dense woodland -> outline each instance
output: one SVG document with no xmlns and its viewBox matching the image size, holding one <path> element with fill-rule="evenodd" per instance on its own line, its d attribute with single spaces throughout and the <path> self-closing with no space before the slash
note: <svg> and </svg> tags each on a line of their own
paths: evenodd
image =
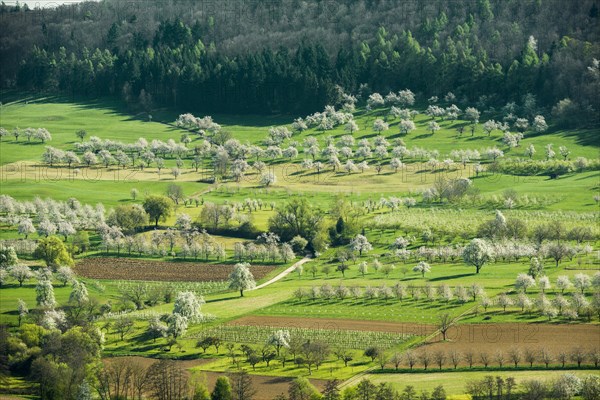
<svg viewBox="0 0 600 400">
<path fill-rule="evenodd" d="M 514 0 L 440 1 L 406 2 L 394 1 L 308 1 L 286 0 L 265 3 L 229 1 L 222 3 L 180 1 L 152 3 L 125 3 L 108 0 L 39 10 L 2 5 L 0 9 L 3 28 L 0 33 L 1 83 L 4 88 L 14 87 L 89 96 L 118 96 L 145 111 L 163 105 L 208 112 L 268 113 L 279 112 L 300 113 L 314 111 L 339 101 L 338 85 L 348 92 L 386 91 L 408 88 L 424 96 L 443 96 L 450 91 L 457 95 L 457 103 L 477 103 L 482 107 L 498 107 L 532 93 L 547 115 L 560 100 L 571 99 L 568 123 L 582 125 L 597 124 L 600 75 L 594 66 L 600 56 L 598 36 L 599 1 L 595 0 L 567 1 Z"/>
</svg>

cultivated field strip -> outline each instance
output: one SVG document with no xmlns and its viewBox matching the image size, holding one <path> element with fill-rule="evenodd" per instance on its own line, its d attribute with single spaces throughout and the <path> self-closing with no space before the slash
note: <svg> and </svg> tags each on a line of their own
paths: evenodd
<svg viewBox="0 0 600 400">
<path fill-rule="evenodd" d="M 305 341 L 312 341 L 319 340 L 324 342 L 333 347 L 339 347 L 357 349 L 362 349 L 366 346 L 372 345 L 376 345 L 384 349 L 392 348 L 400 345 L 412 337 L 412 335 L 399 333 L 336 329 L 318 329 L 294 327 L 283 328 L 289 332 L 291 337 L 298 337 Z M 221 325 L 202 331 L 201 337 L 213 336 L 219 338 L 223 341 L 228 342 L 256 344 L 265 344 L 274 331 L 282 329 L 281 327 L 271 326 L 227 325 Z"/>
<path fill-rule="evenodd" d="M 173 262 L 144 260 L 120 258 L 86 258 L 76 265 L 75 270 L 78 275 L 88 278 L 99 279 L 134 280 L 150 281 L 185 282 L 223 281 L 228 279 L 229 275 L 233 270 L 233 265 L 209 264 L 198 262 Z M 276 267 L 269 266 L 252 265 L 251 269 L 253 276 L 258 280 L 265 276 Z"/>
</svg>

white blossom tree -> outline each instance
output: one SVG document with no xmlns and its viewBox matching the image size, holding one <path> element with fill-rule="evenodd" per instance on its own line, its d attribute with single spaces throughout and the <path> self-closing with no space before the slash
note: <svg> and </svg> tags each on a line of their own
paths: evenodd
<svg viewBox="0 0 600 400">
<path fill-rule="evenodd" d="M 498 123 L 494 120 L 487 120 L 483 125 L 483 129 L 487 136 L 490 136 L 493 131 L 497 129 L 498 129 Z"/>
<path fill-rule="evenodd" d="M 360 234 L 357 234 L 352 240 L 350 243 L 350 247 L 351 247 L 353 251 L 357 251 L 359 252 L 359 256 L 362 256 L 363 252 L 366 253 L 372 250 L 374 248 L 373 247 L 365 236 Z"/>
<path fill-rule="evenodd" d="M 252 289 L 256 287 L 256 283 L 252 274 L 249 269 L 250 265 L 249 263 L 239 263 L 235 265 L 233 272 L 229 275 L 229 288 L 233 290 L 239 290 L 239 291 L 242 298 L 244 290 L 248 290 Z"/>
<path fill-rule="evenodd" d="M 436 131 L 437 131 L 441 129 L 438 123 L 434 121 L 430 121 L 428 124 L 428 130 L 431 131 L 432 136 Z"/>
<path fill-rule="evenodd" d="M 543 293 L 551 288 L 551 284 L 550 279 L 546 276 L 540 276 L 537 281 L 537 285 Z"/>
<path fill-rule="evenodd" d="M 356 171 L 357 170 L 357 166 L 355 164 L 352 160 L 347 160 L 343 167 L 344 167 L 344 170 L 349 174 Z"/>
<path fill-rule="evenodd" d="M 75 280 L 73 283 L 73 289 L 70 294 L 69 298 L 69 302 L 77 304 L 80 307 L 87 303 L 89 300 L 89 296 L 87 288 L 85 283 Z"/>
<path fill-rule="evenodd" d="M 515 283 L 515 289 L 518 291 L 523 291 L 523 293 L 526 293 L 528 288 L 533 287 L 536 285 L 534 278 L 529 275 L 524 273 L 520 273 L 517 277 Z"/>
<path fill-rule="evenodd" d="M 478 274 L 485 263 L 486 263 L 492 260 L 494 256 L 494 252 L 492 247 L 484 240 L 477 238 L 471 241 L 463 250 L 463 259 L 466 264 L 476 266 L 476 273 Z"/>
<path fill-rule="evenodd" d="M 277 180 L 276 175 L 272 172 L 267 172 L 263 174 L 262 173 L 260 180 L 261 185 L 268 187 L 273 184 L 275 184 Z"/>
<path fill-rule="evenodd" d="M 33 135 L 35 139 L 40 140 L 43 144 L 47 141 L 51 141 L 52 137 L 50 133 L 47 129 L 43 128 L 40 128 L 35 131 L 34 135 Z"/>
<path fill-rule="evenodd" d="M 479 122 L 480 114 L 480 113 L 477 109 L 472 107 L 469 107 L 465 109 L 465 117 L 471 124 L 472 128 L 472 136 L 474 133 L 474 129 L 475 125 Z"/>
<path fill-rule="evenodd" d="M 188 319 L 184 316 L 178 313 L 173 313 L 168 316 L 167 322 L 167 334 L 171 336 L 175 339 L 184 335 L 187 330 L 188 326 Z"/>
<path fill-rule="evenodd" d="M 98 164 L 98 159 L 96 155 L 92 152 L 90 151 L 86 151 L 83 156 L 83 160 L 84 164 L 88 167 Z"/>
<path fill-rule="evenodd" d="M 66 286 L 68 282 L 74 280 L 75 276 L 75 274 L 71 268 L 67 266 L 62 266 L 60 267 L 59 267 L 56 273 L 56 279 L 61 282 L 64 286 Z"/>
<path fill-rule="evenodd" d="M 79 157 L 72 151 L 67 151 L 66 153 L 65 151 L 64 161 L 68 166 L 70 169 L 73 165 L 77 165 L 81 163 L 81 161 Z"/>
<path fill-rule="evenodd" d="M 562 275 L 557 277 L 556 282 L 556 288 L 562 291 L 561 292 L 561 293 L 565 293 L 563 292 L 568 289 L 572 286 L 572 284 L 568 276 L 564 275 Z"/>
<path fill-rule="evenodd" d="M 52 167 L 55 164 L 59 163 L 63 160 L 65 155 L 64 151 L 55 148 L 50 146 L 47 146 L 43 154 L 42 155 L 42 160 L 50 166 Z"/>
<path fill-rule="evenodd" d="M 399 104 L 402 106 L 408 106 L 413 105 L 415 101 L 415 97 L 414 93 L 410 90 L 409 89 L 405 89 L 398 92 L 398 96 L 397 96 Z"/>
<path fill-rule="evenodd" d="M 503 293 L 498 296 L 497 302 L 498 306 L 502 307 L 504 312 L 505 312 L 507 307 L 512 306 L 514 303 L 512 299 L 505 293 Z"/>
<path fill-rule="evenodd" d="M 283 243 L 280 248 L 279 251 L 280 258 L 286 263 L 290 260 L 294 259 L 296 255 L 295 254 L 293 250 L 292 245 L 288 243 Z"/>
<path fill-rule="evenodd" d="M 591 283 L 595 290 L 600 291 L 600 272 L 596 272 L 592 278 L 592 279 Z"/>
<path fill-rule="evenodd" d="M 20 235 L 24 235 L 25 239 L 27 239 L 29 235 L 36 232 L 36 230 L 33 224 L 31 219 L 27 217 L 23 217 L 19 222 L 18 227 L 18 232 Z"/>
<path fill-rule="evenodd" d="M 374 109 L 382 106 L 386 103 L 382 95 L 378 93 L 372 93 L 367 100 L 367 103 L 370 109 Z"/>
<path fill-rule="evenodd" d="M 49 279 L 43 278 L 38 281 L 36 288 L 36 304 L 41 307 L 54 308 L 57 303 L 55 298 L 53 285 Z"/>
<path fill-rule="evenodd" d="M 9 275 L 13 278 L 19 283 L 19 287 L 22 287 L 23 283 L 33 277 L 33 273 L 29 267 L 25 265 L 21 264 L 17 264 L 9 269 Z"/>
<path fill-rule="evenodd" d="M 344 130 L 347 132 L 351 135 L 354 133 L 359 131 L 359 127 L 355 120 L 351 120 L 345 125 Z"/>
<path fill-rule="evenodd" d="M 554 158 L 556 154 L 554 150 L 553 149 L 553 144 L 550 143 L 545 146 L 546 155 L 546 159 L 549 160 L 553 159 Z"/>
<path fill-rule="evenodd" d="M 53 223 L 48 220 L 49 219 L 43 219 L 39 224 L 37 230 L 38 235 L 47 237 L 56 233 L 57 229 L 57 226 Z"/>
<path fill-rule="evenodd" d="M 390 168 L 392 168 L 396 173 L 398 170 L 398 169 L 402 168 L 403 164 L 398 158 L 392 158 L 390 162 Z"/>
<path fill-rule="evenodd" d="M 514 124 L 514 126 L 518 131 L 523 132 L 529 127 L 529 121 L 525 118 L 517 118 Z"/>
<path fill-rule="evenodd" d="M 431 270 L 431 265 L 424 261 L 420 261 L 417 265 L 413 267 L 413 271 L 416 272 L 421 273 L 422 277 L 424 278 L 426 273 L 430 272 Z"/>
<path fill-rule="evenodd" d="M 267 344 L 275 347 L 278 356 L 279 356 L 281 348 L 289 348 L 291 339 L 290 334 L 288 330 L 278 330 L 273 332 L 267 341 Z"/>
<path fill-rule="evenodd" d="M 494 148 L 490 148 L 486 150 L 486 154 L 488 158 L 492 159 L 494 162 L 499 158 L 504 157 L 504 152 L 501 150 L 495 147 Z"/>
<path fill-rule="evenodd" d="M 532 308 L 533 304 L 533 303 L 529 297 L 524 293 L 519 293 L 517 297 L 516 304 L 516 305 L 520 307 L 522 312 L 526 310 L 530 310 Z"/>
<path fill-rule="evenodd" d="M 201 306 L 205 303 L 204 298 L 196 296 L 193 292 L 187 291 L 177 293 L 177 295 L 174 304 L 173 312 L 181 315 L 189 321 L 194 321 L 198 320 L 202 317 Z"/>
<path fill-rule="evenodd" d="M 385 131 L 389 129 L 389 125 L 381 119 L 376 119 L 373 124 L 373 129 L 379 134 L 383 131 Z"/>
<path fill-rule="evenodd" d="M 573 286 L 581 291 L 582 295 L 584 293 L 586 289 L 590 287 L 592 282 L 590 276 L 586 274 L 580 273 L 576 274 L 573 278 Z"/>
<path fill-rule="evenodd" d="M 73 235 L 77 232 L 70 222 L 66 221 L 62 221 L 58 223 L 57 231 L 59 234 L 64 236 L 65 241 L 67 240 L 68 236 Z"/>
<path fill-rule="evenodd" d="M 29 310 L 27 304 L 24 300 L 20 299 L 18 299 L 18 305 L 17 309 L 18 313 L 18 325 L 20 328 L 22 320 L 29 314 Z"/>
<path fill-rule="evenodd" d="M 540 115 L 536 115 L 538 116 L 535 116 L 532 125 L 533 130 L 537 133 L 541 133 L 547 130 L 548 126 L 546 122 L 544 117 Z"/>
<path fill-rule="evenodd" d="M 535 146 L 533 144 L 529 144 L 525 151 L 525 155 L 531 159 L 532 159 L 536 152 Z"/>
<path fill-rule="evenodd" d="M 399 124 L 399 128 L 400 132 L 401 133 L 405 135 L 412 131 L 416 129 L 416 125 L 415 124 L 412 120 L 408 119 L 402 119 Z"/>
<path fill-rule="evenodd" d="M 364 160 L 369 157 L 371 157 L 372 153 L 371 148 L 368 146 L 359 146 L 355 153 L 356 157 L 360 157 Z"/>
<path fill-rule="evenodd" d="M 175 225 L 179 230 L 186 231 L 190 230 L 192 226 L 192 219 L 190 215 L 185 213 L 184 213 L 177 215 Z"/>
</svg>

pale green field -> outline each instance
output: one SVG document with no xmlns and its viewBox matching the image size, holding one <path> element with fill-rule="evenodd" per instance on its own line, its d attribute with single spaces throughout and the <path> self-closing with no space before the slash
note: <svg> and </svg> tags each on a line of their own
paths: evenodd
<svg viewBox="0 0 600 400">
<path fill-rule="evenodd" d="M 437 385 L 443 385 L 448 395 L 462 395 L 452 398 L 456 400 L 470 398 L 470 396 L 463 395 L 466 383 L 472 380 L 480 380 L 487 376 L 499 376 L 505 379 L 509 377 L 515 378 L 517 384 L 527 380 L 544 380 L 549 381 L 556 378 L 565 373 L 571 373 L 581 377 L 591 374 L 596 376 L 600 373 L 596 370 L 560 370 L 510 371 L 476 371 L 442 372 L 414 373 L 388 374 L 367 374 L 369 380 L 376 384 L 381 383 L 390 383 L 396 388 L 401 390 L 408 385 L 413 385 L 418 392 L 425 390 L 431 392 Z"/>
</svg>

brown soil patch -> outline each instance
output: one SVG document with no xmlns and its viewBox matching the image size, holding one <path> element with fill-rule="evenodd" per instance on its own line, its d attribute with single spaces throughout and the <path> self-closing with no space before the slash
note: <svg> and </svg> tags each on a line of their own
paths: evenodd
<svg viewBox="0 0 600 400">
<path fill-rule="evenodd" d="M 260 400 L 269 400 L 282 393 L 287 394 L 289 383 L 292 379 L 287 377 L 276 377 L 257 375 L 251 375 L 254 388 L 257 392 L 253 399 Z M 207 371 L 201 371 L 196 374 L 198 381 L 207 386 L 208 390 L 212 392 L 217 378 L 226 373 Z M 107 358 L 103 359 L 104 363 L 109 364 L 117 360 L 129 360 L 138 363 L 147 368 L 159 360 L 138 356 L 128 356 L 126 357 L 121 357 Z M 182 367 L 187 369 L 205 364 L 212 361 L 211 359 L 196 359 L 192 360 L 177 360 L 176 362 Z M 314 379 L 310 379 L 311 383 L 319 390 L 324 389 L 327 380 Z"/>
<path fill-rule="evenodd" d="M 112 362 L 125 360 L 137 363 L 146 368 L 154 364 L 159 360 L 152 358 L 140 356 L 120 356 L 118 357 L 108 357 L 102 359 L 103 363 L 110 365 Z M 205 358 L 203 359 L 177 360 L 176 361 L 180 366 L 187 369 L 209 363 L 214 360 L 209 358 Z"/>
<path fill-rule="evenodd" d="M 424 324 L 404 323 L 377 321 L 370 321 L 346 319 L 310 318 L 280 317 L 264 316 L 245 316 L 227 323 L 231 325 L 270 326 L 274 327 L 289 328 L 293 327 L 298 328 L 323 329 L 332 330 L 346 330 L 369 331 L 386 332 L 408 334 L 424 336 L 435 332 L 436 326 Z"/>
<path fill-rule="evenodd" d="M 98 279 L 165 281 L 220 281 L 227 280 L 229 275 L 233 270 L 233 265 L 207 264 L 192 262 L 179 262 L 153 261 L 123 258 L 109 258 L 96 257 L 84 259 L 76 264 L 75 271 L 78 275 L 89 278 Z M 253 265 L 250 270 L 257 281 L 276 268 L 272 266 Z"/>
<path fill-rule="evenodd" d="M 550 324 L 500 323 L 498 324 L 467 324 L 454 326 L 448 332 L 446 342 L 442 342 L 442 336 L 438 335 L 427 344 L 427 349 L 432 351 L 443 350 L 455 350 L 463 352 L 470 350 L 476 352 L 488 352 L 491 356 L 500 351 L 506 354 L 511 350 L 516 348 L 522 351 L 526 349 L 539 350 L 543 348 L 548 350 L 555 355 L 562 351 L 568 352 L 577 346 L 587 350 L 600 349 L 600 325 L 584 324 Z"/>
</svg>

